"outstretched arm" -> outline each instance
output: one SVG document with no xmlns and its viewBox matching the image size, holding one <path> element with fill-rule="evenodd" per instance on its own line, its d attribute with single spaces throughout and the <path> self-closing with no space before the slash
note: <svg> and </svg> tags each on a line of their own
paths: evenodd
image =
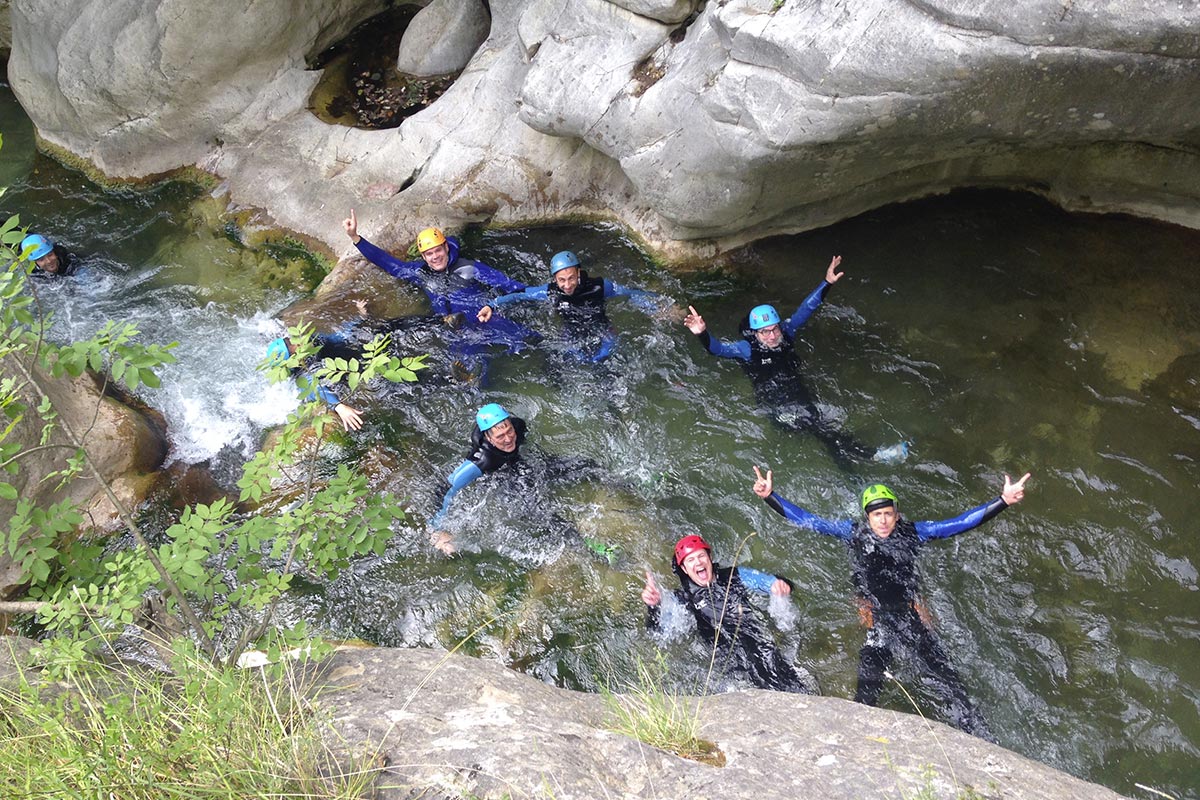
<svg viewBox="0 0 1200 800">
<path fill-rule="evenodd" d="M 747 589 L 763 594 L 790 595 L 791 591 L 791 586 L 786 580 L 775 575 L 744 566 L 737 566 L 737 574 Z"/>
<path fill-rule="evenodd" d="M 525 284 L 509 277 L 501 271 L 482 262 L 474 261 L 475 279 L 481 283 L 491 288 L 496 289 L 505 294 L 521 292 L 527 288 Z"/>
<path fill-rule="evenodd" d="M 750 359 L 750 348 L 748 342 L 729 343 L 711 336 L 707 331 L 706 324 L 702 317 L 693 307 L 689 305 L 689 313 L 684 320 L 685 325 L 701 342 L 710 353 L 719 357 L 730 358 L 746 361 Z"/>
<path fill-rule="evenodd" d="M 935 521 L 916 522 L 915 526 L 919 536 L 922 541 L 953 536 L 970 530 L 992 519 L 1010 505 L 1020 502 L 1024 496 L 1024 486 L 1032 473 L 1027 473 L 1015 483 L 1005 474 L 1005 484 L 999 497 L 950 519 Z"/>
<path fill-rule="evenodd" d="M 631 303 L 644 313 L 651 315 L 658 314 L 670 306 L 671 300 L 653 292 L 624 286 L 608 279 L 603 279 L 604 297 L 624 297 L 629 298 Z"/>
<path fill-rule="evenodd" d="M 755 466 L 755 477 L 754 492 L 766 502 L 768 506 L 795 525 L 844 540 L 850 540 L 854 524 L 850 520 L 832 521 L 819 517 L 777 495 L 773 490 L 773 473 L 769 470 L 764 474 Z"/>
<path fill-rule="evenodd" d="M 841 262 L 841 256 L 834 256 L 827 269 L 825 279 L 805 300 L 797 309 L 792 316 L 783 322 L 782 328 L 787 335 L 793 336 L 798 328 L 805 324 L 822 303 L 831 286 L 843 277 L 844 272 L 838 272 L 837 268 Z"/>
<path fill-rule="evenodd" d="M 435 527 L 441 524 L 449 509 L 454 496 L 464 488 L 483 474 L 477 465 L 470 461 L 463 461 L 448 478 L 450 486 L 443 499 L 441 507 L 429 523 L 429 527 Z"/>
</svg>

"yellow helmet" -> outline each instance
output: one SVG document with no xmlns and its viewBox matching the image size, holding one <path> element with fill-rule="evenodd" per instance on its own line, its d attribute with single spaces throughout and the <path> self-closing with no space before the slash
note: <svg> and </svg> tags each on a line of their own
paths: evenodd
<svg viewBox="0 0 1200 800">
<path fill-rule="evenodd" d="M 416 242 L 418 251 L 423 252 L 443 244 L 447 241 L 443 232 L 439 228 L 431 227 L 423 230 L 417 235 Z"/>
</svg>

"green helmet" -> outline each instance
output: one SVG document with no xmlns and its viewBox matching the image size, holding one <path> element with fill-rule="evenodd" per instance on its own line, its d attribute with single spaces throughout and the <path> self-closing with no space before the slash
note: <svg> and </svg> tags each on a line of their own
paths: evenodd
<svg viewBox="0 0 1200 800">
<path fill-rule="evenodd" d="M 894 492 L 888 487 L 882 484 L 874 484 L 865 488 L 861 495 L 861 506 L 865 514 L 878 508 L 889 506 L 895 506 L 897 498 Z"/>
</svg>

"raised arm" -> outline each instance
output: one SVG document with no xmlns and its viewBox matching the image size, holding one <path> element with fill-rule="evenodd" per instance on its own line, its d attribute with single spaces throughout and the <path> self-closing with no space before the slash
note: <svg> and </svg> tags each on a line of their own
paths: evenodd
<svg viewBox="0 0 1200 800">
<path fill-rule="evenodd" d="M 850 520 L 838 521 L 827 520 L 819 517 L 777 495 L 773 490 L 773 473 L 769 469 L 764 475 L 756 465 L 754 469 L 756 479 L 754 485 L 754 493 L 762 498 L 770 508 L 797 526 L 844 540 L 850 540 L 854 525 Z"/>
<path fill-rule="evenodd" d="M 1020 480 L 1014 483 L 1009 476 L 1005 474 L 1005 482 L 1001 495 L 990 501 L 967 511 L 953 518 L 939 521 L 923 521 L 914 523 L 921 541 L 953 536 L 970 530 L 992 519 L 1009 506 L 1020 502 L 1024 497 L 1024 486 L 1032 473 L 1026 473 Z"/>
<path fill-rule="evenodd" d="M 689 306 L 689 313 L 684 320 L 684 324 L 701 342 L 710 353 L 719 357 L 748 361 L 750 357 L 750 345 L 746 342 L 729 343 L 713 337 L 708 333 L 706 324 L 702 317 L 693 307 Z"/>
</svg>

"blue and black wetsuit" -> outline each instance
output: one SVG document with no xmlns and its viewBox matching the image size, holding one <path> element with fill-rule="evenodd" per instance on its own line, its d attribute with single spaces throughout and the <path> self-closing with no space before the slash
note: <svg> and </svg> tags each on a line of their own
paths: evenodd
<svg viewBox="0 0 1200 800">
<path fill-rule="evenodd" d="M 655 293 L 629 288 L 605 278 L 593 278 L 581 269 L 578 286 L 572 294 L 565 294 L 553 280 L 546 285 L 526 288 L 522 291 L 501 295 L 492 302 L 496 307 L 523 301 L 550 301 L 562 322 L 565 334 L 571 345 L 571 355 L 580 360 L 598 362 L 608 357 L 616 346 L 617 337 L 605 312 L 605 300 L 614 297 L 627 297 L 643 311 L 651 312 L 656 309 L 659 298 Z"/>
<path fill-rule="evenodd" d="M 479 323 L 476 316 L 482 307 L 492 302 L 492 294 L 518 292 L 525 288 L 524 284 L 483 263 L 460 257 L 458 239 L 447 238 L 449 265 L 445 271 L 435 272 L 423 261 L 403 261 L 361 237 L 356 245 L 360 253 L 372 263 L 389 274 L 421 289 L 428 299 L 434 313 L 440 316 L 462 314 L 464 323 L 453 349 L 458 356 L 472 360 L 491 345 L 501 345 L 509 352 L 519 352 L 527 340 L 537 337 L 534 332 L 510 320 L 495 317 L 487 323 Z"/>
<path fill-rule="evenodd" d="M 682 587 L 673 592 L 677 600 L 690 611 L 695 619 L 698 632 L 710 646 L 716 644 L 719 665 L 723 666 L 726 674 L 744 674 L 756 687 L 780 691 L 810 694 L 815 690 L 800 677 L 793 665 L 783 656 L 750 600 L 750 591 L 769 596 L 776 576 L 743 566 L 723 568 L 713 564 L 713 579 L 708 586 L 698 586 L 676 562 L 673 567 Z M 659 628 L 659 605 L 647 608 L 646 626 L 651 629 Z"/>
<path fill-rule="evenodd" d="M 705 331 L 697 336 L 708 351 L 719 357 L 739 360 L 753 384 L 758 405 L 769 412 L 776 423 L 788 428 L 808 432 L 818 437 L 837 461 L 844 466 L 855 460 L 870 460 L 875 451 L 837 428 L 835 423 L 821 414 L 801 376 L 794 343 L 796 333 L 808 320 L 821 304 L 831 285 L 823 280 L 788 319 L 781 321 L 782 341 L 779 347 L 770 350 L 762 345 L 749 325 L 748 317 L 743 319 L 739 328 L 743 339 L 737 342 L 722 341 Z"/>
<path fill-rule="evenodd" d="M 908 645 L 924 663 L 946 705 L 949 719 L 959 728 L 986 739 L 992 739 L 986 723 L 969 699 L 960 679 L 933 632 L 921 617 L 920 578 L 917 557 L 922 544 L 930 540 L 950 537 L 970 530 L 993 518 L 1008 506 L 999 497 L 949 520 L 912 522 L 900 516 L 891 535 L 882 538 L 872 531 L 866 521 L 831 521 L 818 517 L 773 493 L 766 500 L 767 505 L 797 526 L 841 539 L 849 545 L 852 573 L 858 598 L 868 609 L 869 626 L 867 638 L 860 655 L 856 701 L 874 706 L 882 687 L 884 674 L 893 662 L 895 645 Z"/>
<path fill-rule="evenodd" d="M 521 459 L 521 449 L 525 442 L 526 424 L 522 418 L 510 416 L 517 438 L 517 448 L 511 453 L 501 450 L 490 443 L 476 425 L 471 434 L 471 453 L 447 478 L 448 487 L 444 492 L 439 510 L 429 522 L 430 529 L 436 529 L 443 523 L 455 496 L 480 477 L 497 472 L 505 473 L 524 510 L 525 518 L 532 522 L 545 522 L 547 531 L 571 539 L 580 539 L 592 551 L 612 561 L 618 552 L 604 543 L 586 536 L 571 521 L 554 510 L 551 502 L 554 488 L 565 483 L 596 482 L 616 486 L 597 463 L 582 457 L 566 457 L 549 455 L 534 446 L 532 460 Z"/>
</svg>

